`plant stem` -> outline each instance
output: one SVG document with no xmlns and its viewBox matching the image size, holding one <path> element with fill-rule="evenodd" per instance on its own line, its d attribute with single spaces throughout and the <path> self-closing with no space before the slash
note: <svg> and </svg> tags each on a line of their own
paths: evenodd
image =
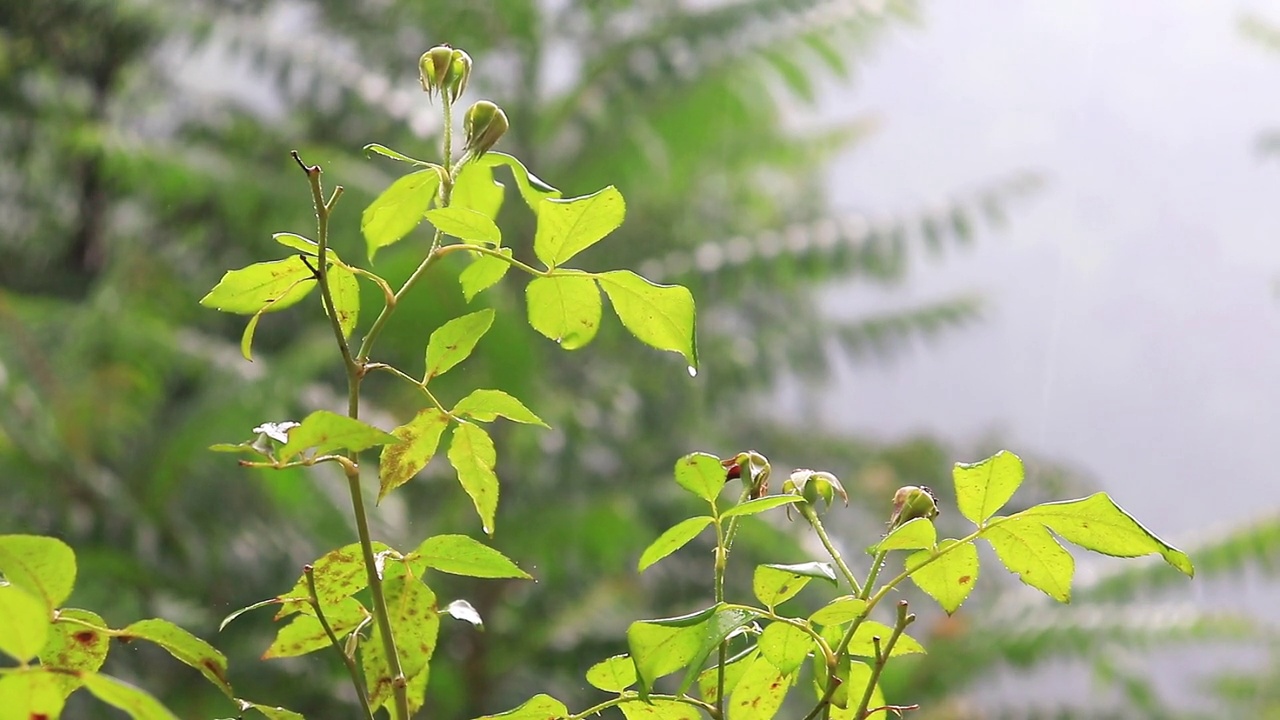
<svg viewBox="0 0 1280 720">
<path fill-rule="evenodd" d="M 806 503 L 801 507 L 800 511 L 807 519 L 830 556 L 849 584 L 854 595 L 861 595 L 862 588 L 840 553 L 831 541 L 820 520 L 814 507 Z"/>
<path fill-rule="evenodd" d="M 605 710 L 614 707 L 630 702 L 648 702 L 642 699 L 636 691 L 624 691 L 617 697 L 606 700 L 581 712 L 569 715 L 566 720 L 582 720 L 588 717 L 599 714 Z M 657 694 L 649 694 L 647 700 L 668 700 L 683 703 L 700 709 L 708 713 L 716 720 L 723 718 L 723 714 L 714 706 L 710 704 L 685 695 L 680 696 Z"/>
<path fill-rule="evenodd" d="M 354 659 L 346 653 L 323 613 L 316 589 L 313 566 L 308 564 L 304 568 L 304 574 L 307 580 L 311 604 L 316 613 L 317 618 L 334 648 L 338 653 L 347 669 L 357 692 L 358 698 L 365 717 L 369 720 L 373 720 L 373 713 L 370 707 L 363 679 L 355 665 Z"/>
<path fill-rule="evenodd" d="M 881 569 L 885 563 L 887 555 L 887 551 L 882 550 L 876 554 L 874 561 L 870 570 L 866 581 L 859 595 L 860 599 L 867 600 L 873 589 Z"/>
<path fill-rule="evenodd" d="M 714 562 L 714 594 L 716 603 L 724 603 L 724 582 L 727 566 L 727 555 L 726 536 L 719 516 L 713 505 L 713 511 L 717 515 L 714 521 L 717 543 Z M 724 717 L 725 709 L 725 691 L 726 669 L 728 646 L 726 640 L 720 642 L 718 649 L 717 666 L 717 688 L 715 708 L 720 717 Z M 730 525 L 734 524 L 736 516 L 730 519 Z"/>
<path fill-rule="evenodd" d="M 876 661 L 867 685 L 856 711 L 853 715 L 853 720 L 864 720 L 871 697 L 894 646 L 908 625 L 915 620 L 915 615 L 907 613 L 908 603 L 904 600 L 899 602 L 897 620 L 890 638 L 881 651 L 878 643 Z"/>
</svg>

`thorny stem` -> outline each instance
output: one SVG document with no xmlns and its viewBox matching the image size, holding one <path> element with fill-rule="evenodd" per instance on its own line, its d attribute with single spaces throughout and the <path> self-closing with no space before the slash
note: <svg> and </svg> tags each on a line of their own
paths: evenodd
<svg viewBox="0 0 1280 720">
<path fill-rule="evenodd" d="M 407 687 L 407 680 L 404 675 L 391 626 L 381 578 L 378 572 L 361 487 L 357 453 L 351 452 L 348 456 L 352 462 L 343 466 L 348 483 L 364 564 L 373 602 L 376 621 L 392 679 L 392 686 L 395 703 L 393 717 L 397 720 L 410 720 Z M 327 261 L 329 218 L 333 205 L 341 194 L 340 188 L 336 188 L 330 201 L 326 202 L 323 197 L 320 166 L 307 166 L 295 150 L 292 155 L 307 175 L 311 185 L 317 220 L 318 265 L 317 276 L 336 340 L 341 350 L 348 381 L 348 416 L 355 420 L 359 413 L 359 387 L 363 375 L 362 360 L 353 358 L 345 336 L 338 320 L 328 282 Z M 385 314 L 392 306 L 384 308 Z"/>
<path fill-rule="evenodd" d="M 352 657 L 346 653 L 326 618 L 323 612 L 316 588 L 313 566 L 309 564 L 304 566 L 304 572 L 307 582 L 311 605 L 315 611 L 317 618 L 334 648 L 338 653 L 347 669 L 357 693 L 360 704 L 366 718 L 373 720 L 373 712 L 369 704 L 365 685 Z"/>
</svg>

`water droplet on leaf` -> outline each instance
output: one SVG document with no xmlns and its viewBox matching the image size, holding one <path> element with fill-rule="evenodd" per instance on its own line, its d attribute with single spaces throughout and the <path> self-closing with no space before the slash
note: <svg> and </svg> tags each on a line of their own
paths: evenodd
<svg viewBox="0 0 1280 720">
<path fill-rule="evenodd" d="M 688 366 L 687 371 L 690 377 L 696 377 L 698 373 L 698 369 L 693 366 Z"/>
</svg>

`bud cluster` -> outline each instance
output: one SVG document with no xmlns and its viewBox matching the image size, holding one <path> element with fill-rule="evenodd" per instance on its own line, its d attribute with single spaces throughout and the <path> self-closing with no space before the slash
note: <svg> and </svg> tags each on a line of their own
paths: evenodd
<svg viewBox="0 0 1280 720">
<path fill-rule="evenodd" d="M 422 55 L 419 63 L 421 83 L 424 91 L 431 97 L 438 92 L 443 96 L 448 95 L 451 102 L 455 101 L 462 95 L 468 82 L 472 64 L 471 59 L 467 53 L 444 44 L 431 49 Z"/>
</svg>

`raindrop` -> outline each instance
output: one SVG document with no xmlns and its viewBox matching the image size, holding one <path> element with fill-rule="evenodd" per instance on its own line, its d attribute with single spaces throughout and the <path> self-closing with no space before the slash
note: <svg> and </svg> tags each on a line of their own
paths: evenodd
<svg viewBox="0 0 1280 720">
<path fill-rule="evenodd" d="M 696 377 L 698 373 L 697 367 L 692 366 L 688 366 L 687 371 L 690 377 Z"/>
</svg>

